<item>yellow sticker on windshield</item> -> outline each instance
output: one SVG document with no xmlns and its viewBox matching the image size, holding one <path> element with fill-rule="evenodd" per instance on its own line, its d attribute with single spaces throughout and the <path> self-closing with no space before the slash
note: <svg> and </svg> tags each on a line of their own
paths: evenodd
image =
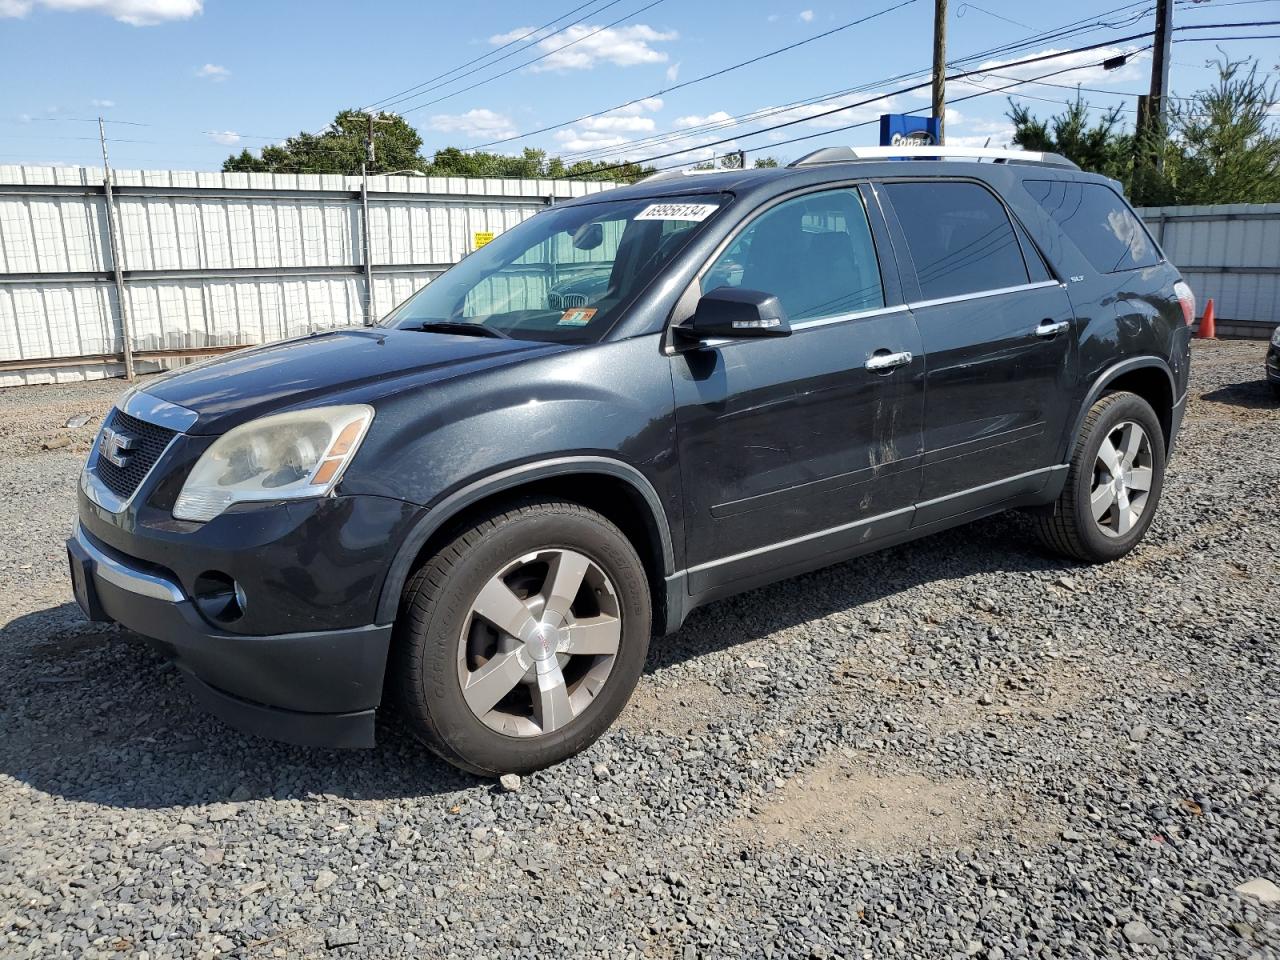
<svg viewBox="0 0 1280 960">
<path fill-rule="evenodd" d="M 559 326 L 584 326 L 588 324 L 597 312 L 597 308 L 580 307 L 565 310 L 558 322 Z"/>
</svg>

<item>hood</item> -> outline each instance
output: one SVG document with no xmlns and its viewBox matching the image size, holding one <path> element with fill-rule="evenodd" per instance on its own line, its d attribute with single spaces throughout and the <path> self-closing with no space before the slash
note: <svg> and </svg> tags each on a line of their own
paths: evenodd
<svg viewBox="0 0 1280 960">
<path fill-rule="evenodd" d="M 152 379 L 140 388 L 145 394 L 186 408 L 199 414 L 191 434 L 218 434 L 247 421 L 285 409 L 315 406 L 325 402 L 374 402 L 385 394 L 565 349 L 566 346 L 513 339 L 495 339 L 386 328 L 370 328 L 323 333 L 252 348 Z"/>
</svg>

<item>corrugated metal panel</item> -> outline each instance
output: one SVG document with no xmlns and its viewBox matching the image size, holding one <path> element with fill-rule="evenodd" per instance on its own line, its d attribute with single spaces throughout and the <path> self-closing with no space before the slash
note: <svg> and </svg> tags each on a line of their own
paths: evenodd
<svg viewBox="0 0 1280 960">
<path fill-rule="evenodd" d="M 135 350 L 170 349 L 268 341 L 328 327 L 362 323 L 365 300 L 359 178 L 346 176 L 123 170 L 113 172 L 125 271 L 199 271 L 206 275 L 126 278 Z M 0 283 L 0 359 L 32 359 L 112 353 L 122 348 L 101 172 L 95 169 L 0 165 L 0 275 L 38 275 Z M 583 196 L 611 188 L 611 184 L 543 180 L 392 177 L 370 178 L 370 227 L 376 307 L 384 313 L 439 274 L 422 266 L 452 264 L 473 250 L 477 233 L 500 233 L 544 208 L 547 200 Z M 0 375 L 0 386 L 105 375 L 111 365 L 88 365 Z M 325 275 L 226 276 L 226 270 L 287 271 L 303 268 Z"/>
<path fill-rule="evenodd" d="M 1280 204 L 1233 204 L 1227 205 L 1138 208 L 1138 212 L 1155 235 L 1170 260 L 1177 265 L 1194 290 L 1201 305 L 1209 298 L 1214 299 L 1216 317 L 1229 321 L 1256 321 L 1280 325 Z"/>
</svg>

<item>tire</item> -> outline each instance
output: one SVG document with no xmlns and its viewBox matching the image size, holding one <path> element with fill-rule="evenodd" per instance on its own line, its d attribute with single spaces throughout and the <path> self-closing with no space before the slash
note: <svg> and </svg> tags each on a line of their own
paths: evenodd
<svg viewBox="0 0 1280 960">
<path fill-rule="evenodd" d="M 1077 438 L 1064 487 L 1050 514 L 1035 515 L 1034 520 L 1039 539 L 1053 551 L 1087 563 L 1109 562 L 1128 554 L 1144 536 L 1156 512 L 1164 481 L 1166 452 L 1162 429 L 1154 410 L 1144 399 L 1130 392 L 1112 392 L 1099 399 L 1088 412 Z M 1129 430 L 1132 425 L 1141 429 L 1146 442 L 1129 467 L 1124 467 L 1127 445 L 1136 434 Z M 1119 479 L 1102 465 L 1114 453 L 1119 453 Z M 1095 495 L 1098 508 L 1107 508 L 1100 518 L 1095 517 Z M 1110 440 L 1111 450 L 1104 456 L 1102 446 Z M 1144 483 L 1150 483 L 1144 492 L 1137 488 Z M 1126 476 L 1136 485 L 1126 485 Z"/>
<path fill-rule="evenodd" d="M 503 505 L 462 531 L 419 568 L 404 590 L 395 632 L 392 681 L 402 710 L 415 734 L 443 759 L 467 771 L 486 776 L 530 772 L 555 764 L 586 749 L 611 725 L 626 704 L 640 676 L 649 644 L 652 608 L 646 571 L 635 549 L 622 532 L 601 514 L 574 503 L 540 500 Z M 572 598 L 561 597 L 556 583 L 570 584 L 583 571 Z M 511 688 L 487 710 L 485 704 L 510 682 Z"/>
</svg>

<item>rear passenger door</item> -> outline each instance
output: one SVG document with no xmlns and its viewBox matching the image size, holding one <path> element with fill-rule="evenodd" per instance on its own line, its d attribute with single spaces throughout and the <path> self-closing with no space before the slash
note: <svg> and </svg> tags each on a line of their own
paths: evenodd
<svg viewBox="0 0 1280 960">
<path fill-rule="evenodd" d="M 954 516 L 1043 487 L 1058 456 L 1059 439 L 1070 409 L 1076 355 L 1070 300 L 1003 203 L 987 185 L 969 180 L 908 179 L 883 182 L 878 188 L 888 201 L 912 314 L 921 333 L 926 359 L 923 482 L 915 526 Z"/>
</svg>

